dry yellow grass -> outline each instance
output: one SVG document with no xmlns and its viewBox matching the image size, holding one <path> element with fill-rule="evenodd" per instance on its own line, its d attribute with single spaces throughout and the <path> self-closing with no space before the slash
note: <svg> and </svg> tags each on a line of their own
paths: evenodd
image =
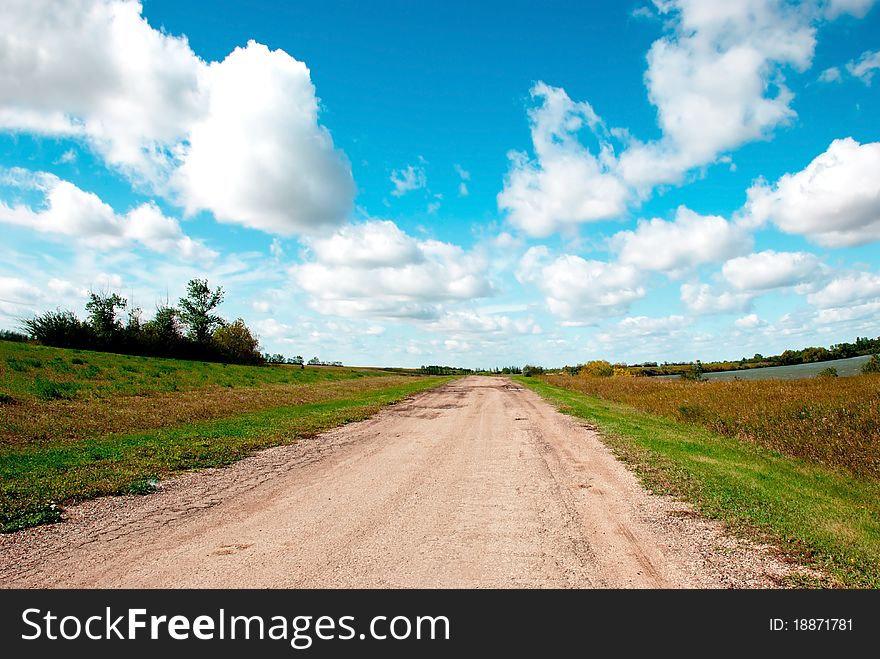
<svg viewBox="0 0 880 659">
<path fill-rule="evenodd" d="M 754 442 L 773 451 L 806 459 L 860 476 L 880 477 L 880 377 L 873 375 L 821 379 L 706 382 L 694 382 L 641 378 L 577 377 L 554 375 L 541 378 L 551 384 L 625 404 L 646 412 L 700 425 L 719 433 Z"/>
<path fill-rule="evenodd" d="M 307 384 L 267 384 L 257 387 L 228 388 L 214 385 L 195 390 L 169 393 L 156 393 L 146 396 L 122 396 L 104 399 L 91 398 L 71 401 L 51 401 L 29 400 L 17 404 L 4 406 L 0 424 L 0 446 L 24 446 L 59 441 L 74 441 L 106 435 L 173 427 L 181 424 L 224 418 L 247 412 L 331 400 L 343 400 L 363 392 L 380 390 L 401 385 L 414 379 L 406 376 L 383 376 L 350 380 L 315 382 Z"/>
</svg>

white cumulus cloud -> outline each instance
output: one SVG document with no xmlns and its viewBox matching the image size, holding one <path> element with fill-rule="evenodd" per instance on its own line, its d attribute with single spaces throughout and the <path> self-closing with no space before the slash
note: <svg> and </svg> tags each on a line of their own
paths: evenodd
<svg viewBox="0 0 880 659">
<path fill-rule="evenodd" d="M 661 219 L 640 220 L 635 231 L 621 231 L 611 238 L 611 248 L 618 252 L 620 262 L 643 269 L 670 272 L 681 271 L 701 264 L 722 261 L 749 250 L 751 246 L 751 239 L 743 229 L 718 216 L 702 216 L 680 205 L 672 222 Z"/>
<path fill-rule="evenodd" d="M 754 329 L 765 324 L 756 313 L 752 313 L 737 319 L 734 322 L 735 327 L 739 329 Z"/>
<path fill-rule="evenodd" d="M 720 0 L 670 0 L 656 3 L 661 13 L 671 17 L 671 33 L 653 43 L 648 53 L 648 67 L 645 77 L 649 98 L 656 107 L 663 138 L 651 143 L 633 142 L 620 158 L 620 168 L 625 180 L 642 190 L 658 183 L 676 183 L 689 169 L 713 162 L 719 154 L 766 135 L 776 127 L 791 120 L 796 115 L 791 107 L 792 95 L 777 72 L 786 65 L 802 71 L 810 65 L 815 45 L 815 30 L 807 13 L 777 0 L 746 0 L 739 2 Z"/>
<path fill-rule="evenodd" d="M 187 40 L 152 28 L 142 15 L 142 4 L 133 0 L 73 0 L 59 4 L 50 0 L 9 0 L 0 12 L 0 129 L 76 137 L 90 146 L 107 164 L 191 212 L 209 210 L 220 220 L 280 234 L 311 231 L 344 223 L 352 205 L 354 186 L 347 158 L 335 148 L 328 131 L 318 123 L 318 102 L 307 66 L 283 52 L 251 42 L 217 62 L 206 62 L 193 53 Z"/>
<path fill-rule="evenodd" d="M 840 275 L 834 278 L 819 290 L 806 296 L 809 302 L 821 308 L 833 308 L 862 303 L 880 298 L 880 275 L 867 272 L 859 272 Z"/>
<path fill-rule="evenodd" d="M 619 216 L 625 211 L 628 191 L 614 171 L 616 165 L 610 145 L 604 143 L 598 155 L 594 155 L 579 142 L 578 133 L 585 128 L 597 135 L 604 134 L 601 121 L 587 102 L 573 102 L 563 90 L 538 82 L 531 90 L 531 96 L 541 104 L 528 112 L 535 159 L 522 152 L 510 152 L 511 167 L 505 178 L 504 188 L 497 198 L 499 208 L 507 212 L 512 224 L 532 236 L 546 236 L 567 226 Z"/>
<path fill-rule="evenodd" d="M 184 234 L 177 220 L 168 217 L 152 202 L 143 203 L 120 216 L 94 193 L 85 191 L 71 183 L 44 172 L 33 172 L 17 169 L 6 172 L 5 182 L 19 187 L 35 189 L 44 195 L 43 206 L 36 210 L 23 203 L 10 205 L 0 200 L 0 222 L 25 227 L 38 232 L 69 236 L 91 247 L 102 249 L 119 248 L 134 242 L 156 252 L 173 255 L 186 260 L 210 260 L 218 255 L 202 243 Z"/>
<path fill-rule="evenodd" d="M 511 165 L 497 202 L 512 224 L 532 236 L 545 236 L 579 223 L 618 217 L 650 194 L 656 185 L 681 183 L 687 173 L 715 162 L 724 162 L 726 153 L 748 142 L 769 137 L 777 127 L 790 123 L 796 115 L 792 107 L 793 94 L 783 82 L 786 69 L 804 71 L 811 65 L 816 43 L 816 25 L 846 12 L 861 16 L 868 6 L 863 2 L 818 3 L 802 7 L 780 0 L 656 0 L 656 8 L 666 19 L 666 34 L 654 42 L 648 52 L 645 79 L 649 100 L 656 109 L 661 136 L 654 141 L 641 141 L 625 128 L 608 128 L 588 102 L 571 100 L 564 90 L 539 82 L 530 90 L 537 106 L 529 111 L 533 153 L 510 152 Z M 593 148 L 580 138 L 587 131 Z"/>
<path fill-rule="evenodd" d="M 713 289 L 710 285 L 705 283 L 693 284 L 688 283 L 682 285 L 680 289 L 680 298 L 687 308 L 694 313 L 700 315 L 731 313 L 745 311 L 750 307 L 753 297 L 750 293 L 726 291 Z"/>
<path fill-rule="evenodd" d="M 863 244 L 880 239 L 880 163 L 880 142 L 861 144 L 850 137 L 833 141 L 826 151 L 818 156 L 799 172 L 783 175 L 773 186 L 761 180 L 749 189 L 747 202 L 743 212 L 743 222 L 756 227 L 770 220 L 786 233 L 805 235 L 814 242 L 824 246 L 837 247 Z"/>
<path fill-rule="evenodd" d="M 189 213 L 209 209 L 220 222 L 235 223 L 277 234 L 305 233 L 340 225 L 351 209 L 354 189 L 349 163 L 343 154 L 335 149 L 329 131 L 318 124 L 318 102 L 308 68 L 281 50 L 270 51 L 266 46 L 250 41 L 246 48 L 237 48 L 221 62 L 211 63 L 200 77 L 206 89 L 205 113 L 188 127 L 188 145 L 181 149 L 180 163 L 170 182 Z"/>
<path fill-rule="evenodd" d="M 542 330 L 532 317 L 512 318 L 506 315 L 481 313 L 474 311 L 457 311 L 448 313 L 436 320 L 426 325 L 427 329 L 456 337 L 461 336 L 488 335 L 502 338 L 514 335 L 521 335 L 540 334 Z"/>
<path fill-rule="evenodd" d="M 826 269 L 818 258 L 813 254 L 805 252 L 779 252 L 767 250 L 727 261 L 722 268 L 723 277 L 735 288 L 741 291 L 760 291 L 792 286 L 813 282 L 825 274 Z"/>
<path fill-rule="evenodd" d="M 455 245 L 434 240 L 416 240 L 401 232 L 393 222 L 372 221 L 363 224 L 345 227 L 329 238 L 309 242 L 315 259 L 291 268 L 291 275 L 310 296 L 310 304 L 316 311 L 344 316 L 391 318 L 435 319 L 442 315 L 444 303 L 476 299 L 494 294 L 494 288 L 486 275 L 488 264 L 480 254 L 466 251 Z M 381 249 L 375 254 L 365 250 L 363 241 L 370 241 Z"/>
<path fill-rule="evenodd" d="M 575 255 L 563 255 L 551 260 L 549 250 L 543 246 L 529 248 L 520 261 L 517 277 L 521 282 L 533 284 L 544 293 L 549 311 L 568 322 L 581 322 L 599 318 L 626 314 L 631 303 L 645 296 L 641 272 L 632 266 L 585 259 Z"/>
</svg>

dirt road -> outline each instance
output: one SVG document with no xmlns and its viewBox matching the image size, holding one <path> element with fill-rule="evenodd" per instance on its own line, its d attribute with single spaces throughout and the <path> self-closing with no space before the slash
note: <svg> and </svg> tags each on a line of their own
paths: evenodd
<svg viewBox="0 0 880 659">
<path fill-rule="evenodd" d="M 559 413 L 535 394 L 504 378 L 469 377 L 390 407 L 371 419 L 337 429 L 296 445 L 267 450 L 227 468 L 187 474 L 163 483 L 153 496 L 105 498 L 70 508 L 66 522 L 0 537 L 0 581 L 4 586 L 91 587 L 770 587 L 792 569 L 766 549 L 733 539 L 680 503 L 646 493 L 629 471 L 610 454 L 591 429 Z"/>
</svg>

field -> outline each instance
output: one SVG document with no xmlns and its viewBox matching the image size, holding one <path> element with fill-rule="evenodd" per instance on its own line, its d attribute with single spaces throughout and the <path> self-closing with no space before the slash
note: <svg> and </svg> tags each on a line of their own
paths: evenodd
<svg viewBox="0 0 880 659">
<path fill-rule="evenodd" d="M 59 519 L 63 504 L 100 495 L 150 491 L 158 479 L 180 470 L 227 464 L 260 448 L 291 442 L 334 426 L 369 416 L 385 405 L 448 380 L 345 367 L 237 366 L 68 350 L 0 341 L 0 522 L 3 532 Z"/>
<path fill-rule="evenodd" d="M 847 587 L 880 587 L 880 482 L 878 478 L 880 378 L 871 376 L 823 380 L 700 383 L 637 378 L 589 378 L 550 376 L 518 379 L 558 405 L 561 410 L 581 418 L 596 427 L 617 455 L 632 465 L 652 490 L 675 494 L 695 504 L 703 514 L 721 520 L 746 535 L 771 542 L 794 559 L 820 568 L 832 581 L 793 585 L 835 585 Z"/>
<path fill-rule="evenodd" d="M 550 384 L 621 403 L 642 411 L 693 424 L 794 457 L 803 458 L 857 476 L 880 477 L 880 377 L 869 375 L 827 379 L 696 382 L 622 377 L 598 378 L 557 375 L 543 378 Z"/>
</svg>

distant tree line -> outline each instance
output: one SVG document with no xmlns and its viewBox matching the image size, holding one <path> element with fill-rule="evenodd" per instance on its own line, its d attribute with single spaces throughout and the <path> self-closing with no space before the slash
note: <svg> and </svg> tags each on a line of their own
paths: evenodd
<svg viewBox="0 0 880 659">
<path fill-rule="evenodd" d="M 87 318 L 81 321 L 72 311 L 60 309 L 46 312 L 24 321 L 22 326 L 28 337 L 45 345 L 132 354 L 244 364 L 262 364 L 266 360 L 259 350 L 259 342 L 241 318 L 229 322 L 213 312 L 225 299 L 222 287 L 211 288 L 206 279 L 193 279 L 188 282 L 185 297 L 180 298 L 177 306 L 163 305 L 158 307 L 152 319 L 144 321 L 140 307 L 130 306 L 127 300 L 117 293 L 91 292 L 86 306 Z"/>
<path fill-rule="evenodd" d="M 765 356 L 757 353 L 752 357 L 744 357 L 737 361 L 709 362 L 666 362 L 660 363 L 650 361 L 628 365 L 624 363 L 611 363 L 605 360 L 596 360 L 571 366 L 563 366 L 559 371 L 570 375 L 590 376 L 594 377 L 678 375 L 685 379 L 701 380 L 706 373 L 776 366 L 785 366 L 821 362 L 860 356 L 880 354 L 880 338 L 857 337 L 854 342 L 844 342 L 826 347 L 809 347 L 798 350 L 786 350 L 778 355 Z M 866 368 L 870 369 L 880 362 L 879 357 L 871 361 L 872 366 Z"/>
<path fill-rule="evenodd" d="M 474 373 L 473 369 L 435 365 L 422 365 L 419 370 L 422 374 L 429 375 L 468 375 Z"/>
<path fill-rule="evenodd" d="M 648 362 L 633 365 L 629 367 L 633 374 L 650 376 L 661 375 L 679 375 L 684 372 L 693 373 L 698 365 L 700 373 L 719 372 L 735 370 L 776 366 L 786 366 L 822 362 L 880 353 L 880 338 L 857 337 L 854 342 L 844 342 L 826 347 L 809 347 L 798 350 L 786 350 L 780 354 L 767 356 L 757 353 L 751 357 L 744 357 L 738 361 L 716 362 L 680 362 L 659 364 L 655 362 Z"/>
</svg>

